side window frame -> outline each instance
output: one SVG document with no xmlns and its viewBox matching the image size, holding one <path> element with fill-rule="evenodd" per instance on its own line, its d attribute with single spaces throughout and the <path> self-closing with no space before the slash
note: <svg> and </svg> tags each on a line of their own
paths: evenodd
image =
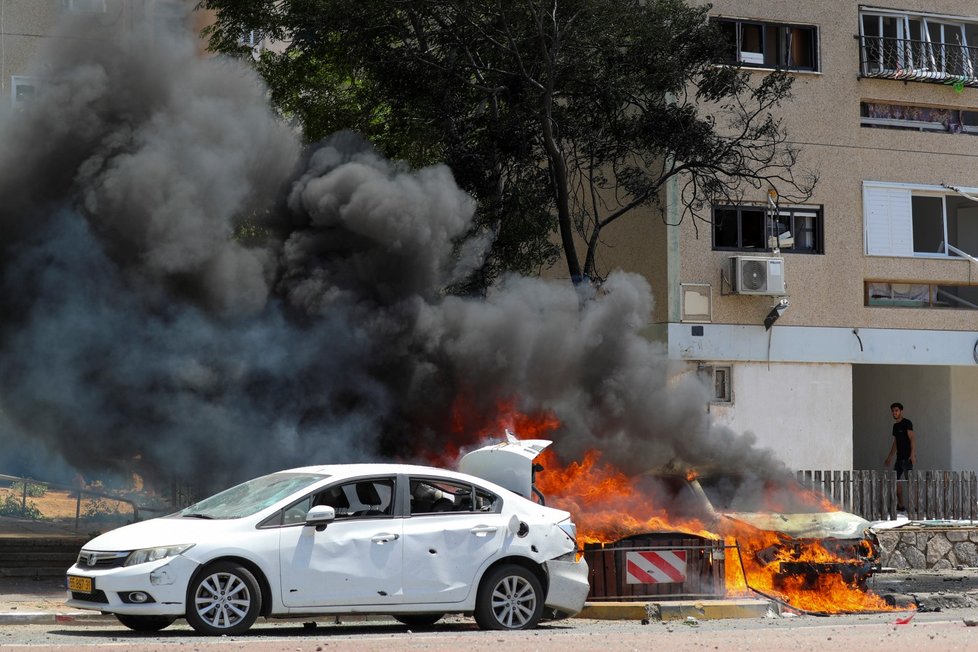
<svg viewBox="0 0 978 652">
<path fill-rule="evenodd" d="M 502 498 L 494 493 L 477 485 L 456 479 L 422 475 L 411 475 L 408 487 L 406 511 L 407 516 L 415 517 L 439 515 L 450 515 L 484 513 L 498 513 L 502 507 Z M 467 489 L 467 495 L 461 491 L 453 494 L 451 500 L 445 496 L 417 496 L 417 483 L 433 485 L 453 486 Z M 442 509 L 437 507 L 438 502 L 450 500 L 454 503 L 454 499 L 460 497 L 468 500 L 469 509 L 461 509 L 457 507 Z M 485 501 L 489 501 L 489 509 L 476 508 Z M 412 505 L 418 503 L 423 504 L 416 512 Z M 430 488 L 438 492 L 443 491 L 434 486 Z M 426 504 L 429 500 L 431 505 Z"/>
<path fill-rule="evenodd" d="M 267 528 L 303 526 L 305 522 L 305 515 L 319 496 L 338 487 L 356 494 L 355 485 L 361 482 L 389 482 L 391 486 L 389 502 L 386 514 L 358 514 L 351 505 L 349 513 L 338 513 L 336 521 L 340 521 L 368 519 L 389 519 L 399 516 L 397 509 L 398 500 L 399 476 L 392 474 L 342 480 L 317 489 L 281 509 L 261 522 L 257 527 L 261 529 Z M 308 503 L 298 521 L 285 522 L 285 514 L 303 503 Z M 349 496 L 344 490 L 344 495 Z"/>
</svg>

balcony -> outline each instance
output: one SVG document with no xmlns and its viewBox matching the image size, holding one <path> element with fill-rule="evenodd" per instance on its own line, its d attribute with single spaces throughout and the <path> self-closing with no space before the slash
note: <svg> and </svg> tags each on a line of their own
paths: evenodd
<svg viewBox="0 0 978 652">
<path fill-rule="evenodd" d="M 861 48 L 860 77 L 935 83 L 965 87 L 978 87 L 978 48 L 951 43 L 878 36 L 860 36 Z"/>
</svg>

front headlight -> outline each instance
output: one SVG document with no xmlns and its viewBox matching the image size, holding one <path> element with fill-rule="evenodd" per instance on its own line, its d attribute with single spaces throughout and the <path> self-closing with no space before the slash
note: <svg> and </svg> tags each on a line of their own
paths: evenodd
<svg viewBox="0 0 978 652">
<path fill-rule="evenodd" d="M 123 566 L 131 566 L 179 555 L 192 548 L 194 544 L 183 544 L 179 545 L 155 547 L 136 550 L 129 554 Z"/>
<path fill-rule="evenodd" d="M 563 531 L 566 536 L 576 545 L 577 541 L 577 529 L 575 524 L 569 520 L 566 520 L 558 524 L 558 528 Z"/>
</svg>

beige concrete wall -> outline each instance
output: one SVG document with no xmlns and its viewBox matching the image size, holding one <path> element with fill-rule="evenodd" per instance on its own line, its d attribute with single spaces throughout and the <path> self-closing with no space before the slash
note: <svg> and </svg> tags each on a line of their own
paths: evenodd
<svg viewBox="0 0 978 652">
<path fill-rule="evenodd" d="M 869 100 L 931 105 L 978 108 L 978 89 L 966 89 L 960 94 L 945 85 L 882 80 L 859 79 L 858 2 L 831 0 L 806 3 L 786 1 L 716 0 L 712 14 L 817 25 L 819 30 L 821 72 L 795 74 L 794 96 L 782 114 L 792 141 L 802 148 L 801 166 L 815 168 L 821 179 L 810 203 L 824 206 L 824 255 L 786 254 L 786 276 L 792 306 L 779 324 L 790 325 L 967 330 L 978 329 L 978 311 L 864 307 L 864 282 L 869 279 L 942 283 L 978 283 L 978 267 L 967 261 L 868 256 L 863 253 L 862 180 L 978 186 L 978 136 L 861 128 L 859 102 Z M 682 224 L 680 282 L 710 282 L 714 290 L 714 323 L 756 323 L 774 301 L 769 297 L 722 296 L 720 273 L 732 252 L 713 251 L 711 231 L 700 222 L 698 235 L 690 219 Z M 978 17 L 978 4 L 962 1 L 904 2 L 893 8 Z M 632 269 L 632 261 L 623 259 L 622 266 Z"/>
<path fill-rule="evenodd" d="M 90 13 L 66 11 L 64 0 L 0 0 L 0 81 L 0 101 L 10 102 L 11 76 L 43 75 L 44 71 L 32 65 L 43 44 L 56 36 L 59 23 L 63 18 L 75 18 L 91 30 L 88 35 L 109 34 L 131 29 L 142 18 L 152 19 L 158 0 L 105 0 L 105 12 Z M 211 12 L 197 12 L 187 26 L 195 32 L 212 20 Z M 196 4 L 196 0 L 165 0 L 184 4 L 189 12 Z M 199 50 L 204 51 L 203 41 Z"/>
<path fill-rule="evenodd" d="M 951 376 L 950 417 L 953 436 L 951 444 L 950 470 L 978 470 L 978 403 L 975 399 L 978 395 L 978 367 L 952 367 L 950 371 Z"/>
<path fill-rule="evenodd" d="M 778 458 L 793 469 L 852 469 L 851 423 L 852 377 L 849 364 L 826 364 L 742 363 L 733 366 L 733 402 L 729 404 L 711 404 L 710 411 L 714 423 L 727 426 L 738 432 L 753 432 L 758 447 L 774 449 Z"/>
<path fill-rule="evenodd" d="M 10 103 L 10 84 L 12 75 L 30 75 L 30 64 L 44 40 L 50 38 L 53 27 L 62 12 L 60 0 L 0 0 L 0 53 L 0 101 Z"/>
</svg>

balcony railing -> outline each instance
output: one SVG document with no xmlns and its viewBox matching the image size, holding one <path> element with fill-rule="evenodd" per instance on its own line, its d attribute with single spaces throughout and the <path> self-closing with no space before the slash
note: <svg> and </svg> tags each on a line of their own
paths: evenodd
<svg viewBox="0 0 978 652">
<path fill-rule="evenodd" d="M 944 43 L 887 37 L 861 36 L 861 59 L 860 70 L 863 77 L 962 85 L 972 87 L 978 87 L 978 48 L 952 43 Z"/>
</svg>

